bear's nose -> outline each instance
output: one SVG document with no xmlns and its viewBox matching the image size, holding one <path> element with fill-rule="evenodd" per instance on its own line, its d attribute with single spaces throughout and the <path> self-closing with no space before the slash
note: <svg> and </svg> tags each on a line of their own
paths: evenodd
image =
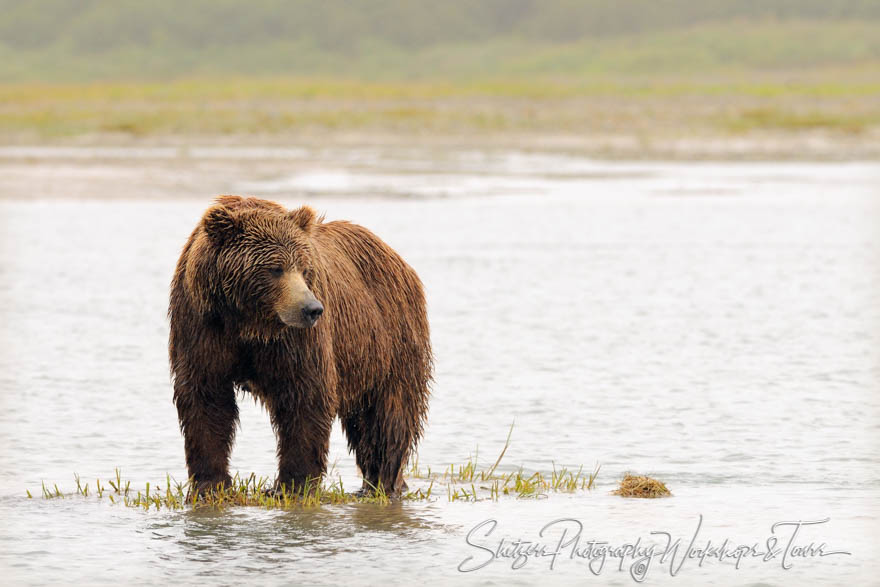
<svg viewBox="0 0 880 587">
<path fill-rule="evenodd" d="M 314 325 L 317 320 L 323 313 L 324 309 L 322 304 L 316 300 L 308 303 L 302 308 L 302 313 L 306 321 L 310 326 Z"/>
</svg>

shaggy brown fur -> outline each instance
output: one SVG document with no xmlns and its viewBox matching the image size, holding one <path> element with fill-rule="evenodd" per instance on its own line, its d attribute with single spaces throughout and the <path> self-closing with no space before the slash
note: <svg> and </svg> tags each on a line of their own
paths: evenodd
<svg viewBox="0 0 880 587">
<path fill-rule="evenodd" d="M 419 277 L 388 245 L 364 228 L 348 222 L 325 222 L 306 206 L 289 212 L 275 202 L 223 195 L 207 211 L 185 245 L 171 285 L 169 354 L 180 426 L 184 436 L 187 467 L 199 491 L 229 480 L 228 461 L 238 418 L 235 389 L 248 390 L 266 406 L 277 436 L 278 483 L 296 487 L 325 473 L 332 420 L 338 415 L 367 487 L 381 485 L 391 494 L 405 489 L 401 470 L 421 435 L 427 411 L 432 362 L 424 295 Z M 324 313 L 312 327 L 299 313 L 323 303 Z"/>
</svg>

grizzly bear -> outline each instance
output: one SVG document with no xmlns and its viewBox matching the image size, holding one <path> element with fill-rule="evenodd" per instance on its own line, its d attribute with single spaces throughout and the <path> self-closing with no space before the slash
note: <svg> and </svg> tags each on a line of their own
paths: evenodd
<svg viewBox="0 0 880 587">
<path fill-rule="evenodd" d="M 337 415 L 364 478 L 363 492 L 380 487 L 392 495 L 405 490 L 402 469 L 424 430 L 432 372 L 432 357 L 424 292 L 418 275 L 394 250 L 367 229 L 346 221 L 325 222 L 306 206 L 290 211 L 276 203 L 251 197 L 221 196 L 206 212 L 184 246 L 171 285 L 169 351 L 175 402 L 184 439 L 187 468 L 196 493 L 230 482 L 228 463 L 238 418 L 236 391 L 249 392 L 266 407 L 277 438 L 278 473 L 276 487 L 297 488 L 326 472 L 331 426 Z"/>
</svg>

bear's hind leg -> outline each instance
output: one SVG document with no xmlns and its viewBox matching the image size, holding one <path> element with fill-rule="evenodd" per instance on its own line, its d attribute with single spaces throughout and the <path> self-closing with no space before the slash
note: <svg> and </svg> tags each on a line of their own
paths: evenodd
<svg viewBox="0 0 880 587">
<path fill-rule="evenodd" d="M 374 452 L 375 444 L 372 437 L 374 416 L 374 406 L 362 406 L 352 412 L 340 417 L 350 451 L 354 453 L 357 465 L 363 477 L 363 483 L 358 495 L 364 495 L 372 492 L 377 485 L 379 476 L 379 457 Z"/>
<path fill-rule="evenodd" d="M 304 406 L 293 406 L 289 402 L 277 401 L 268 406 L 271 420 L 277 436 L 278 473 L 276 489 L 280 489 L 282 485 L 289 491 L 300 491 L 307 481 L 317 484 L 326 471 L 329 442 L 333 419 L 332 412 L 325 410 L 310 410 L 304 413 Z"/>
<path fill-rule="evenodd" d="M 410 387 L 399 381 L 394 381 L 367 395 L 364 402 L 369 404 L 342 419 L 350 447 L 355 451 L 357 463 L 364 476 L 364 493 L 380 486 L 389 496 L 400 496 L 408 490 L 402 473 L 412 450 L 421 436 L 423 419 L 426 407 L 417 394 L 413 394 Z"/>
</svg>

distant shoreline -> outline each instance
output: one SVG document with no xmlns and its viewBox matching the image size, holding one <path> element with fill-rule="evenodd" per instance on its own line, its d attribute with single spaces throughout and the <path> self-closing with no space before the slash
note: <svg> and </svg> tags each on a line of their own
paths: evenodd
<svg viewBox="0 0 880 587">
<path fill-rule="evenodd" d="M 543 152 L 573 155 L 600 160 L 739 161 L 880 161 L 880 127 L 865 132 L 848 134 L 819 130 L 792 132 L 765 130 L 736 135 L 704 132 L 671 136 L 661 134 L 545 132 L 479 133 L 473 131 L 458 133 L 355 131 L 314 131 L 299 133 L 217 134 L 162 134 L 135 136 L 123 133 L 91 133 L 68 137 L 45 138 L 25 133 L 3 137 L 0 149 L 0 166 L 11 160 L 65 159 L 65 152 L 73 153 L 72 159 L 99 158 L 102 149 L 169 149 L 168 158 L 175 159 L 193 149 L 220 147 L 237 147 L 266 148 L 268 159 L 275 159 L 286 149 L 297 148 L 314 149 L 327 148 L 356 149 L 361 148 L 416 149 Z M 89 150 L 97 150 L 98 155 L 88 155 Z M 125 156 L 120 152 L 114 159 Z"/>
</svg>

